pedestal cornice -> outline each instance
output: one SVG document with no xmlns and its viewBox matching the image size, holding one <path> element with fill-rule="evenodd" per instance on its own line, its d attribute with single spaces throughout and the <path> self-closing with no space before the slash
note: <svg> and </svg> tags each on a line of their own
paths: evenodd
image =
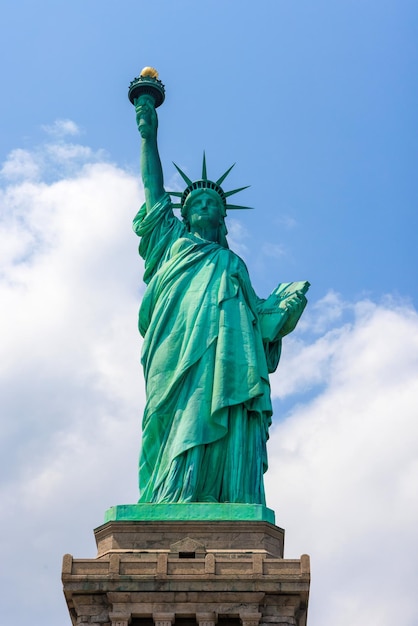
<svg viewBox="0 0 418 626">
<path fill-rule="evenodd" d="M 182 619 L 200 626 L 231 626 L 239 623 L 243 626 L 305 626 L 310 578 L 309 557 L 305 554 L 299 559 L 283 559 L 283 530 L 266 522 L 108 522 L 95 530 L 98 553 L 96 559 L 75 559 L 70 555 L 64 556 L 62 577 L 66 599 L 74 625 L 103 626 L 140 626 L 152 623 L 157 626 L 182 626 Z"/>
</svg>

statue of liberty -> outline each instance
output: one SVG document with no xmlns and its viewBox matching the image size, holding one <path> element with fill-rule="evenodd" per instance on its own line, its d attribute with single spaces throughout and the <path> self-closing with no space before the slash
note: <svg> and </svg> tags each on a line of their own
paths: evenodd
<svg viewBox="0 0 418 626">
<path fill-rule="evenodd" d="M 139 253 L 145 261 L 144 280 L 147 286 L 139 314 L 139 330 L 144 339 L 142 357 L 147 397 L 142 426 L 142 446 L 139 465 L 140 503 L 219 502 L 265 504 L 263 475 L 267 468 L 266 446 L 272 414 L 269 379 L 279 362 L 282 338 L 294 329 L 305 307 L 308 283 L 288 283 L 280 285 L 267 300 L 260 299 L 254 292 L 245 263 L 228 248 L 225 220 L 228 209 L 247 208 L 228 204 L 227 197 L 242 190 L 224 191 L 222 185 L 231 168 L 215 181 L 208 179 L 205 157 L 200 180 L 193 181 L 177 167 L 187 186 L 184 192 L 166 193 L 157 143 L 157 107 L 165 97 L 158 75 L 148 68 L 137 81 L 156 84 L 156 91 L 143 90 L 132 99 L 142 143 L 141 170 L 146 200 L 134 220 L 133 229 L 140 238 Z M 174 215 L 173 207 L 181 208 L 181 220 Z M 178 196 L 179 204 L 173 204 L 169 196 Z"/>
</svg>

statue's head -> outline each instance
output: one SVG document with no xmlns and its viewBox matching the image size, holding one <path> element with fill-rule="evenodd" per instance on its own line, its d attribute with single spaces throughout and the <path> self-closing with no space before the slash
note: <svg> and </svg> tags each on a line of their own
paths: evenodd
<svg viewBox="0 0 418 626">
<path fill-rule="evenodd" d="M 202 176 L 201 179 L 193 182 L 176 164 L 174 164 L 183 179 L 188 185 L 183 192 L 169 192 L 169 194 L 181 198 L 180 203 L 173 204 L 173 206 L 181 209 L 181 213 L 184 221 L 190 231 L 191 219 L 201 220 L 202 216 L 198 214 L 202 206 L 198 210 L 198 205 L 206 204 L 206 215 L 204 219 L 208 219 L 208 214 L 213 214 L 213 219 L 218 219 L 219 229 L 219 234 L 218 243 L 228 248 L 226 237 L 227 231 L 225 224 L 226 213 L 228 209 L 246 209 L 250 207 L 227 204 L 227 197 L 246 189 L 246 187 L 224 192 L 221 186 L 222 183 L 231 170 L 232 166 L 215 182 L 208 179 L 206 171 L 206 160 L 203 154 Z"/>
<path fill-rule="evenodd" d="M 196 227 L 208 227 L 218 230 L 218 235 L 217 242 L 225 247 L 228 247 L 226 240 L 227 229 L 225 223 L 226 210 L 224 202 L 218 193 L 212 189 L 208 188 L 193 189 L 188 195 L 181 209 L 181 214 L 188 230 L 195 230 Z"/>
</svg>

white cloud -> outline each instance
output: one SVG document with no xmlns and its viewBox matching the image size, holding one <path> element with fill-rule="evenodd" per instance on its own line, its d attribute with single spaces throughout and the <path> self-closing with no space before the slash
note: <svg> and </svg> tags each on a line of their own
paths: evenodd
<svg viewBox="0 0 418 626">
<path fill-rule="evenodd" d="M 333 291 L 329 291 L 323 298 L 309 306 L 307 310 L 310 319 L 309 322 L 310 329 L 314 332 L 319 333 L 323 333 L 330 328 L 329 327 L 342 319 L 343 314 L 347 309 L 351 309 L 352 305 L 344 302 L 339 294 Z M 298 326 L 303 332 L 306 322 L 306 315 L 301 318 L 300 326 Z"/>
<path fill-rule="evenodd" d="M 0 173 L 6 180 L 35 180 L 39 177 L 40 171 L 39 166 L 35 158 L 29 151 L 22 149 L 14 149 L 9 155 L 7 159 L 2 166 Z"/>
<path fill-rule="evenodd" d="M 244 242 L 249 239 L 249 234 L 247 230 L 240 220 L 229 217 L 227 217 L 226 224 L 228 231 L 227 240 L 228 238 L 228 244 L 231 249 L 245 260 L 245 258 L 248 253 L 248 248 Z"/>
<path fill-rule="evenodd" d="M 368 623 L 388 626 L 401 618 L 402 623 L 411 626 L 417 622 L 418 610 L 415 591 L 418 583 L 416 528 L 418 524 L 418 501 L 415 494 L 418 481 L 418 426 L 417 422 L 418 360 L 418 314 L 407 306 L 396 306 L 389 299 L 379 305 L 366 300 L 352 306 L 355 317 L 351 324 L 328 332 L 312 344 L 300 345 L 290 361 L 284 361 L 277 377 L 286 379 L 284 394 L 314 383 L 322 385 L 321 390 L 304 405 L 299 405 L 273 429 L 270 447 L 270 469 L 267 479 L 271 506 L 277 511 L 277 523 L 288 528 L 287 555 L 294 556 L 304 552 L 311 553 L 313 573 L 310 624 L 332 624 L 350 626 L 364 616 Z M 286 369 L 293 370 L 289 381 Z"/>
<path fill-rule="evenodd" d="M 61 144 L 56 143 L 52 144 L 47 144 L 46 149 L 49 157 L 57 160 L 60 162 L 66 162 L 74 160 L 81 160 L 83 161 L 92 160 L 94 153 L 89 147 L 78 144 L 61 143 Z"/>
<path fill-rule="evenodd" d="M 78 550 L 77 540 L 92 553 L 91 529 L 102 522 L 105 509 L 118 502 L 121 496 L 132 502 L 137 496 L 135 471 L 139 444 L 140 409 L 144 395 L 140 365 L 140 341 L 135 322 L 140 298 L 142 265 L 137 252 L 137 239 L 129 225 L 141 202 L 142 193 L 136 179 L 106 162 L 78 163 L 75 173 L 52 182 L 26 182 L 5 186 L 0 195 L 0 232 L 7 245 L 1 250 L 6 264 L 0 279 L 0 320 L 2 331 L 0 367 L 0 391 L 2 398 L 1 454 L 3 467 L 1 493 L 2 504 L 9 513 L 4 519 L 1 550 L 8 568 L 2 568 L 5 599 L 0 610 L 0 622 L 25 623 L 30 613 L 32 623 L 45 622 L 44 605 L 52 602 L 51 623 L 69 621 L 59 587 L 61 553 Z M 35 162 L 49 163 L 45 146 L 40 146 L 32 155 Z M 28 578 L 21 582 L 21 560 L 15 558 L 20 545 Z M 19 602 L 22 592 L 29 604 Z"/>
<path fill-rule="evenodd" d="M 6 184 L 0 194 L 1 235 L 8 247 L 2 249 L 5 271 L 0 278 L 2 342 L 0 364 L 0 390 L 3 399 L 2 458 L 4 468 L 0 495 L 5 516 L 1 547 L 3 564 L 1 623 L 67 624 L 69 619 L 60 587 L 61 556 L 67 551 L 79 557 L 95 556 L 92 529 L 102 523 L 104 511 L 111 505 L 136 500 L 136 472 L 143 390 L 139 360 L 141 343 L 136 328 L 142 269 L 130 223 L 143 197 L 136 179 L 92 153 L 58 142 L 59 150 L 73 162 L 51 176 L 51 150 L 44 145 L 26 157 L 38 165 L 39 180 L 21 168 L 22 181 Z M 417 623 L 416 529 L 418 521 L 417 489 L 417 432 L 418 318 L 413 308 L 390 301 L 348 303 L 332 292 L 315 305 L 310 303 L 299 333 L 288 338 L 282 362 L 272 381 L 274 396 L 285 401 L 293 394 L 309 390 L 287 416 L 272 429 L 267 487 L 269 505 L 276 510 L 277 523 L 287 528 L 286 557 L 308 552 L 312 557 L 313 576 L 309 626 L 351 626 L 360 619 L 381 626 L 400 621 L 406 626 Z M 238 241 L 245 241 L 245 233 L 238 222 L 229 229 Z"/>
<path fill-rule="evenodd" d="M 100 163 L 106 161 L 106 153 L 102 150 L 94 151 L 88 146 L 77 143 L 71 143 L 65 139 L 68 134 L 74 135 L 79 133 L 77 125 L 69 119 L 55 122 L 51 127 L 44 127 L 48 134 L 53 137 L 53 141 L 48 141 L 32 150 L 16 149 L 10 153 L 0 169 L 0 174 L 7 183 L 14 183 L 19 185 L 17 191 L 19 192 L 21 184 L 31 182 L 59 180 L 63 178 L 75 175 L 84 165 L 91 164 L 95 162 Z M 14 189 L 8 188 L 7 193 L 12 193 Z"/>
<path fill-rule="evenodd" d="M 57 137 L 63 138 L 68 136 L 72 136 L 80 134 L 80 129 L 76 123 L 72 120 L 68 119 L 59 119 L 54 121 L 51 125 L 45 125 L 41 128 L 48 134 Z"/>
<path fill-rule="evenodd" d="M 280 258 L 286 255 L 286 250 L 284 246 L 280 244 L 274 244 L 270 242 L 266 242 L 263 246 L 262 252 L 266 257 L 276 259 Z"/>
<path fill-rule="evenodd" d="M 282 231 L 284 229 L 289 230 L 294 229 L 298 224 L 296 220 L 292 215 L 288 214 L 280 214 L 274 219 L 274 223 L 279 226 L 279 227 Z"/>
</svg>

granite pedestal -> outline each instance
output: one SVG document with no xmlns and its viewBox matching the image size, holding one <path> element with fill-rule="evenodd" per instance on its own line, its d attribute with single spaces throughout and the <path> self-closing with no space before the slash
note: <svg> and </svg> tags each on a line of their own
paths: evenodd
<svg viewBox="0 0 418 626">
<path fill-rule="evenodd" d="M 98 553 L 94 559 L 75 559 L 70 555 L 64 555 L 62 575 L 65 595 L 73 626 L 244 626 L 305 626 L 307 610 L 310 576 L 309 556 L 304 555 L 299 559 L 283 559 L 284 531 L 270 522 L 255 520 L 201 520 L 117 520 L 109 521 L 95 530 Z"/>
</svg>

